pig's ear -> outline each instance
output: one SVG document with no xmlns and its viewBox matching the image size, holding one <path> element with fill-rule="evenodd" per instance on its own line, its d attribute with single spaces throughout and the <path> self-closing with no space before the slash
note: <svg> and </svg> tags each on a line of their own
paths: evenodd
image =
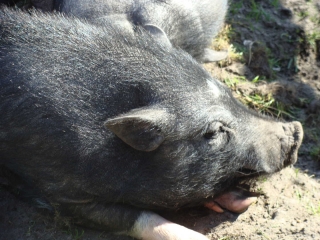
<svg viewBox="0 0 320 240">
<path fill-rule="evenodd" d="M 148 32 L 161 44 L 166 47 L 171 48 L 172 46 L 172 45 L 169 39 L 164 31 L 159 27 L 155 25 L 151 24 L 147 24 L 142 27 Z"/>
<path fill-rule="evenodd" d="M 165 123 L 168 121 L 168 114 L 165 110 L 153 109 L 141 109 L 139 110 L 135 110 L 126 114 L 121 115 L 117 117 L 110 119 L 105 122 L 105 126 L 109 129 L 127 144 L 136 149 L 142 151 L 147 151 L 147 152 L 155 150 L 165 140 L 163 131 L 166 125 Z"/>
</svg>

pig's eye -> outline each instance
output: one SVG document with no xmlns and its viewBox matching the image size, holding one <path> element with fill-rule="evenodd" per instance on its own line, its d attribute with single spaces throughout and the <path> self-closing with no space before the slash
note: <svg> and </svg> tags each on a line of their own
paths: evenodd
<svg viewBox="0 0 320 240">
<path fill-rule="evenodd" d="M 218 134 L 217 131 L 208 131 L 210 132 L 207 132 L 204 134 L 204 138 L 209 139 L 213 139 L 217 138 Z"/>
</svg>

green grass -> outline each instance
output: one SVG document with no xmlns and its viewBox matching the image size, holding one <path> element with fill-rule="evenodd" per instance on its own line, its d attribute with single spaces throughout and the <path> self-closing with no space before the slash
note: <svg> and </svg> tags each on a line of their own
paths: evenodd
<svg viewBox="0 0 320 240">
<path fill-rule="evenodd" d="M 320 40 L 320 31 L 315 31 L 317 32 L 313 32 L 309 34 L 307 34 L 307 41 L 314 47 L 316 44 L 315 45 L 316 41 Z"/>
<path fill-rule="evenodd" d="M 302 19 L 307 18 L 309 15 L 309 13 L 305 11 L 299 11 L 297 15 L 299 16 L 297 17 L 300 17 Z"/>
<path fill-rule="evenodd" d="M 243 6 L 243 1 L 239 1 L 239 2 L 232 3 L 229 8 L 230 13 L 233 15 L 238 13 L 239 11 Z"/>
<path fill-rule="evenodd" d="M 246 80 L 247 79 L 243 76 L 239 76 L 232 78 L 228 78 L 224 80 L 225 84 L 230 88 L 233 90 L 237 91 L 237 85 L 242 82 L 245 82 Z"/>
<path fill-rule="evenodd" d="M 298 200 L 299 199 L 300 202 L 302 199 L 302 195 L 300 191 L 301 190 L 296 190 L 295 193 L 296 196 Z"/>
<path fill-rule="evenodd" d="M 320 146 L 315 146 L 310 150 L 310 154 L 313 159 L 320 161 Z"/>
<path fill-rule="evenodd" d="M 255 94 L 246 94 L 239 91 L 237 87 L 237 84 L 247 82 L 247 79 L 243 76 L 239 76 L 237 77 L 224 79 L 225 84 L 231 89 L 236 92 L 238 96 L 237 98 L 243 103 L 249 107 L 255 110 L 264 114 L 272 116 L 278 118 L 284 118 L 295 119 L 292 113 L 291 109 L 290 109 L 282 103 L 278 101 L 273 97 L 271 93 L 267 94 L 253 93 Z M 253 84 L 259 81 L 259 76 L 257 76 L 252 80 Z"/>
<path fill-rule="evenodd" d="M 248 51 L 247 50 L 245 46 L 237 44 L 238 43 L 231 44 L 232 39 L 238 38 L 237 37 L 238 33 L 236 33 L 230 24 L 226 24 L 226 25 L 218 35 L 216 39 L 213 42 L 211 46 L 214 49 L 219 51 L 228 50 L 228 58 L 225 60 L 219 62 L 220 67 L 221 66 L 225 66 L 230 64 L 230 62 L 235 62 L 233 61 L 244 63 L 246 62 L 244 56 L 244 52 Z"/>
<path fill-rule="evenodd" d="M 75 227 L 73 227 L 69 225 L 68 227 L 67 225 L 67 230 L 63 231 L 64 232 L 69 235 L 71 235 L 73 240 L 79 240 L 83 237 L 84 233 L 84 230 L 83 229 L 79 229 Z"/>
<path fill-rule="evenodd" d="M 280 4 L 279 0 L 271 0 L 270 3 L 273 7 L 279 7 Z"/>
<path fill-rule="evenodd" d="M 320 25 L 320 16 L 317 14 L 310 17 L 310 19 L 311 21 L 317 25 Z"/>
<path fill-rule="evenodd" d="M 320 201 L 317 206 L 315 206 L 311 203 L 309 203 L 307 207 L 308 209 L 311 213 L 311 214 L 316 215 L 320 215 Z"/>
<path fill-rule="evenodd" d="M 250 0 L 250 6 L 247 8 L 249 11 L 247 15 L 248 18 L 253 20 L 255 21 L 259 21 L 257 20 L 263 19 L 269 22 L 273 20 L 270 14 L 266 11 L 265 10 L 260 4 L 257 4 L 255 0 Z M 279 4 L 278 0 L 273 0 L 269 3 L 271 3 L 271 5 L 279 5 Z"/>
<path fill-rule="evenodd" d="M 290 110 L 286 109 L 285 105 L 280 102 L 275 100 L 271 93 L 263 95 L 261 94 L 257 94 L 247 95 L 243 94 L 243 98 L 240 99 L 243 103 L 256 110 L 264 114 L 273 116 L 277 118 L 281 118 L 285 117 L 294 119 L 293 118 L 295 117 L 290 113 Z"/>
</svg>

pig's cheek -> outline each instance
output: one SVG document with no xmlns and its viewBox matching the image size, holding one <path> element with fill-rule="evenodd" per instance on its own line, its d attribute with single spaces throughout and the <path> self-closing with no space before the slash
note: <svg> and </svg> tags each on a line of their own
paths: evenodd
<svg viewBox="0 0 320 240">
<path fill-rule="evenodd" d="M 247 210 L 250 205 L 257 201 L 257 197 L 241 197 L 237 194 L 234 192 L 228 192 L 214 199 L 214 201 L 205 203 L 205 207 L 217 212 L 223 212 L 223 208 L 236 213 L 241 213 Z"/>
</svg>

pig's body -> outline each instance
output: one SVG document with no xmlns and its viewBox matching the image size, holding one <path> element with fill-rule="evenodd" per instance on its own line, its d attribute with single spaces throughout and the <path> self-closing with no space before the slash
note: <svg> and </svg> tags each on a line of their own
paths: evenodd
<svg viewBox="0 0 320 240">
<path fill-rule="evenodd" d="M 56 8 L 61 11 L 68 14 L 87 19 L 89 22 L 100 25 L 104 25 L 105 17 L 111 17 L 117 21 L 122 22 L 126 20 L 143 27 L 150 25 L 156 26 L 165 32 L 173 46 L 180 48 L 186 51 L 199 61 L 204 62 L 216 61 L 221 60 L 227 56 L 225 52 L 216 52 L 208 48 L 211 44 L 213 39 L 218 33 L 223 24 L 227 10 L 227 0 L 186 0 L 182 1 L 178 0 L 97 0 L 90 1 L 84 0 L 56 0 Z"/>
<path fill-rule="evenodd" d="M 80 20 L 36 13 L 30 14 L 3 9 L 0 13 L 0 125 L 0 166 L 13 172 L 51 204 L 65 213 L 75 217 L 84 224 L 145 239 L 206 239 L 202 235 L 172 223 L 149 211 L 163 209 L 176 209 L 188 206 L 202 205 L 214 198 L 247 174 L 275 172 L 296 161 L 297 153 L 303 135 L 300 123 L 282 123 L 260 117 L 240 105 L 223 85 L 214 79 L 187 54 L 168 45 L 160 44 L 141 29 L 129 32 L 126 26 L 112 24 L 112 19 L 102 27 L 85 23 Z"/>
</svg>

